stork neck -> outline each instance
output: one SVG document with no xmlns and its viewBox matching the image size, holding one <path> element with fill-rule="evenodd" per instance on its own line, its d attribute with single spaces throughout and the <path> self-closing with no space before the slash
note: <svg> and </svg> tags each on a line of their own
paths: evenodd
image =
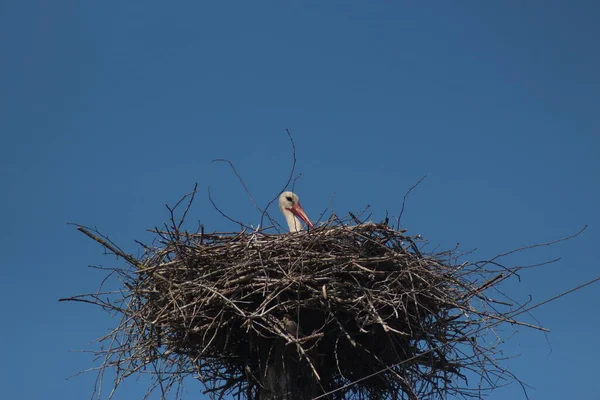
<svg viewBox="0 0 600 400">
<path fill-rule="evenodd" d="M 298 232 L 302 230 L 303 229 L 300 221 L 291 211 L 287 210 L 286 209 L 285 216 L 289 229 L 290 232 Z"/>
</svg>

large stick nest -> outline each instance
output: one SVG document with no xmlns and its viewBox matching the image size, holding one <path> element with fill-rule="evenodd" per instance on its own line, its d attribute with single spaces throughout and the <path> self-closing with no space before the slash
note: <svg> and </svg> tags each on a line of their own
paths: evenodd
<svg viewBox="0 0 600 400">
<path fill-rule="evenodd" d="M 422 399 L 445 398 L 449 395 L 480 398 L 486 390 L 496 386 L 509 375 L 493 361 L 498 341 L 488 341 L 490 328 L 502 321 L 515 322 L 497 308 L 510 305 L 485 297 L 482 293 L 514 272 L 506 268 L 486 269 L 487 262 L 459 263 L 455 251 L 424 255 L 419 248 L 420 238 L 408 236 L 385 223 L 362 223 L 351 226 L 338 220 L 311 231 L 291 234 L 182 232 L 174 227 L 158 232 L 160 245 L 146 248 L 145 256 L 135 260 L 84 227 L 79 229 L 126 259 L 134 267 L 117 270 L 125 286 L 109 299 L 99 294 L 88 296 L 88 300 L 121 314 L 123 322 L 105 340 L 113 345 L 100 353 L 106 357 L 101 369 L 117 366 L 117 383 L 134 372 L 153 371 L 155 387 L 165 392 L 185 376 L 192 375 L 201 380 L 211 396 L 240 395 L 250 399 L 263 398 L 269 366 L 297 364 L 305 373 L 297 379 L 312 380 L 324 398 L 395 398 Z M 276 357 L 285 357 L 288 361 L 278 365 Z"/>
</svg>

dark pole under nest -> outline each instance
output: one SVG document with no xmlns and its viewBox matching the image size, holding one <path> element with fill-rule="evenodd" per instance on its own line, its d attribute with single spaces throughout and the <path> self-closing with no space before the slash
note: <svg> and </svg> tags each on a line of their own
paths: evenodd
<svg viewBox="0 0 600 400">
<path fill-rule="evenodd" d="M 305 359 L 301 358 L 293 343 L 287 342 L 280 338 L 270 341 L 259 337 L 251 341 L 251 346 L 255 347 L 259 359 L 258 363 L 259 383 L 257 400 L 303 400 L 312 399 L 323 393 L 320 387 L 314 365 L 319 365 L 318 354 L 314 351 L 305 352 Z M 291 318 L 289 314 L 284 314 L 282 321 L 286 332 L 297 340 L 305 335 L 298 327 L 298 323 Z"/>
<path fill-rule="evenodd" d="M 282 341 L 278 341 L 272 344 L 265 343 L 260 346 L 259 350 L 261 366 L 260 371 L 260 383 L 261 387 L 258 390 L 258 400 L 307 400 L 315 398 L 323 392 L 319 390 L 318 382 L 307 363 L 300 360 L 294 352 L 292 346 L 287 346 Z"/>
</svg>

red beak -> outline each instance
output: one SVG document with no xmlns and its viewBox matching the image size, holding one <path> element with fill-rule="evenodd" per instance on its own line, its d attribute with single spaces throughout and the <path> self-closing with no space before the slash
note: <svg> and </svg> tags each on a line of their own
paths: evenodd
<svg viewBox="0 0 600 400">
<path fill-rule="evenodd" d="M 304 211 L 300 204 L 294 204 L 290 210 L 290 211 L 304 222 L 311 228 L 313 228 L 313 225 Z"/>
</svg>

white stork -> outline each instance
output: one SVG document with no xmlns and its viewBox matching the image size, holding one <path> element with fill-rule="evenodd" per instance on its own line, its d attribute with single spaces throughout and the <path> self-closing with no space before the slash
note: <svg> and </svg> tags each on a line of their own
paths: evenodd
<svg viewBox="0 0 600 400">
<path fill-rule="evenodd" d="M 304 221 L 311 229 L 313 225 L 304 211 L 301 206 L 298 197 L 295 193 L 288 191 L 281 193 L 279 200 L 279 207 L 286 219 L 290 232 L 298 232 L 303 229 L 300 220 Z"/>
</svg>

